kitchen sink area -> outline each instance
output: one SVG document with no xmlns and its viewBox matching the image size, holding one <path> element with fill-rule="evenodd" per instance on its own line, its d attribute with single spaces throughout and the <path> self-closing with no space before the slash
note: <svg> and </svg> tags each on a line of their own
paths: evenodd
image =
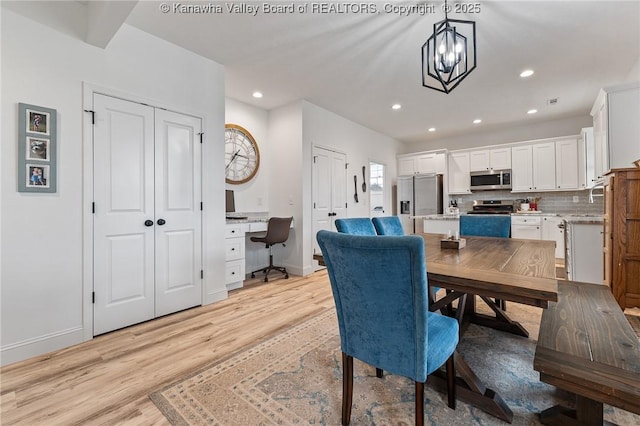
<svg viewBox="0 0 640 426">
<path fill-rule="evenodd" d="M 492 191 L 490 192 L 478 192 L 468 195 L 454 196 L 461 214 L 510 214 L 512 219 L 511 238 L 550 240 L 556 242 L 556 263 L 560 277 L 582 282 L 603 283 L 603 266 L 602 243 L 604 218 L 603 214 L 604 206 L 602 198 L 595 198 L 594 203 L 590 203 L 587 191 L 576 191 L 536 194 L 527 194 L 530 200 L 538 199 L 537 210 L 521 211 L 521 200 L 508 191 Z M 425 232 L 446 234 L 450 231 L 455 232 L 459 230 L 458 216 L 445 214 L 425 216 L 423 227 Z"/>
</svg>

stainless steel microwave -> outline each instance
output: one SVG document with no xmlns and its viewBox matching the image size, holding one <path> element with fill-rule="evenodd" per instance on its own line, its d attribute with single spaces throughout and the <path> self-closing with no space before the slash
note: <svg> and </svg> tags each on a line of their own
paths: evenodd
<svg viewBox="0 0 640 426">
<path fill-rule="evenodd" d="M 475 172 L 470 172 L 470 179 L 471 183 L 470 188 L 472 190 L 489 190 L 510 189 L 512 188 L 511 177 L 511 172 L 510 168 L 505 170 L 495 170 Z"/>
</svg>

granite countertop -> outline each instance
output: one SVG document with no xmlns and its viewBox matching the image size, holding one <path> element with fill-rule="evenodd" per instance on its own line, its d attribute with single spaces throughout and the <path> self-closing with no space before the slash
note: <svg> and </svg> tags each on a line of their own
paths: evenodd
<svg viewBox="0 0 640 426">
<path fill-rule="evenodd" d="M 266 213 L 231 213 L 226 219 L 226 223 L 231 224 L 239 223 L 260 222 L 268 222 L 270 216 Z M 236 219 L 235 218 L 231 218 L 232 216 L 241 217 Z"/>
<path fill-rule="evenodd" d="M 414 216 L 410 217 L 413 219 L 413 218 L 417 219 L 438 220 L 459 220 L 459 215 L 455 215 L 435 214 L 431 214 L 433 215 Z"/>
<path fill-rule="evenodd" d="M 542 212 L 518 212 L 510 214 L 513 216 L 549 216 L 566 218 L 568 220 L 588 220 L 603 221 L 603 215 L 593 213 L 589 214 L 569 213 L 552 213 Z"/>
<path fill-rule="evenodd" d="M 603 224 L 604 220 L 603 215 L 562 215 L 567 223 L 576 224 L 595 224 L 599 225 Z"/>
</svg>

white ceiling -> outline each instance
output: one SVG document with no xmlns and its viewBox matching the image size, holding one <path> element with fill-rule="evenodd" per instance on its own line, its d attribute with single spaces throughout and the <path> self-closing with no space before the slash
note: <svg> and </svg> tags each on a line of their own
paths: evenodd
<svg viewBox="0 0 640 426">
<path fill-rule="evenodd" d="M 450 18 L 476 20 L 478 68 L 449 95 L 421 86 L 421 46 L 431 34 L 433 23 L 444 18 L 440 8 L 443 2 L 435 1 L 437 14 L 402 16 L 383 12 L 384 2 L 375 3 L 379 14 L 266 14 L 259 12 L 256 16 L 235 13 L 199 14 L 162 13 L 157 2 L 138 2 L 128 19 L 127 23 L 221 63 L 225 66 L 227 96 L 266 109 L 277 107 L 299 99 L 304 99 L 366 126 L 405 142 L 418 142 L 484 129 L 588 114 L 600 87 L 625 82 L 640 58 L 640 1 L 479 1 L 480 14 L 449 14 Z M 537 72 L 526 81 L 518 76 L 525 67 Z M 263 91 L 264 97 L 258 100 L 251 97 L 254 90 Z M 392 111 L 389 107 L 396 102 L 402 104 L 402 110 Z M 549 98 L 559 98 L 555 106 L 545 105 Z M 534 116 L 525 114 L 532 107 L 540 111 Z M 484 121 L 478 126 L 471 123 L 476 117 Z M 437 131 L 429 134 L 428 127 L 436 127 Z M 411 4 L 417 2 L 392 2 L 396 4 Z M 244 2 L 255 6 L 262 2 Z"/>
<path fill-rule="evenodd" d="M 373 2 L 379 13 L 293 13 L 267 14 L 229 13 L 225 6 L 233 2 L 166 1 L 165 4 L 217 4 L 223 6 L 223 13 L 162 13 L 161 1 L 130 2 L 132 10 L 124 22 L 135 27 L 225 65 L 226 96 L 269 110 L 302 98 L 354 121 L 404 142 L 421 142 L 478 131 L 588 114 L 599 88 L 632 80 L 640 80 L 640 71 L 640 0 L 618 1 L 477 1 L 481 12 L 473 14 L 449 14 L 450 19 L 476 20 L 478 67 L 449 95 L 421 87 L 421 46 L 431 34 L 434 23 L 444 18 L 441 8 L 443 1 L 427 0 L 437 13 L 403 16 L 383 11 L 385 2 Z M 93 10 L 93 21 L 106 21 L 104 11 L 90 2 L 74 3 Z M 518 74 L 527 67 L 535 70 L 534 77 L 524 80 Z M 388 0 L 390 4 L 412 5 L 418 2 Z M 234 4 L 262 5 L 262 1 L 239 1 Z M 251 97 L 258 89 L 265 95 L 261 100 Z M 355 5 L 372 4 L 366 1 L 336 3 Z M 390 107 L 395 103 L 402 103 L 402 109 L 393 112 Z M 557 97 L 558 104 L 549 107 L 546 100 Z M 540 111 L 534 115 L 525 114 L 532 107 Z M 471 124 L 476 117 L 484 121 L 479 125 Z M 428 127 L 438 128 L 436 132 L 427 132 Z"/>
</svg>

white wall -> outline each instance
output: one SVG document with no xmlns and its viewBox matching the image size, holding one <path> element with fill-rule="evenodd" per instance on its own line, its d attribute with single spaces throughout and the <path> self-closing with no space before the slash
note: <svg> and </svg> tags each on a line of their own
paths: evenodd
<svg viewBox="0 0 640 426">
<path fill-rule="evenodd" d="M 517 142 L 579 134 L 582 128 L 593 126 L 593 120 L 587 111 L 583 116 L 559 119 L 519 126 L 515 126 L 497 129 L 483 130 L 480 126 L 477 131 L 472 133 L 420 143 L 403 144 L 401 148 L 401 154 L 440 149 L 454 150 L 479 147 L 491 145 Z M 597 95 L 597 92 L 594 96 L 594 102 Z"/>
<path fill-rule="evenodd" d="M 268 136 L 268 111 L 244 103 L 230 98 L 225 98 L 225 122 L 240 125 L 250 132 L 256 141 L 260 154 L 260 166 L 256 175 L 251 181 L 238 185 L 226 185 L 226 188 L 234 190 L 235 196 L 236 211 L 248 213 L 269 212 L 269 184 L 270 162 L 273 152 Z"/>
<path fill-rule="evenodd" d="M 87 172 L 83 167 L 83 124 L 87 118 L 83 110 L 83 82 L 110 88 L 180 110 L 199 113 L 204 116 L 205 145 L 203 149 L 203 197 L 205 204 L 204 223 L 205 303 L 227 297 L 224 281 L 224 213 L 224 159 L 223 137 L 224 115 L 224 74 L 220 65 L 125 25 L 121 29 L 105 50 L 88 45 L 72 35 L 63 34 L 3 8 L 2 13 L 2 98 L 1 243 L 2 249 L 1 362 L 5 364 L 80 342 L 91 336 L 92 306 L 89 297 L 92 284 L 86 280 L 83 259 L 83 213 L 90 205 L 90 200 L 83 199 L 83 180 Z M 56 109 L 58 113 L 58 192 L 54 194 L 17 193 L 17 114 L 19 101 Z"/>
<path fill-rule="evenodd" d="M 274 252 L 274 263 L 285 266 L 291 273 L 298 275 L 305 275 L 311 272 L 304 269 L 306 258 L 312 255 L 306 251 L 304 228 L 306 228 L 308 219 L 306 213 L 307 207 L 305 203 L 309 177 L 306 176 L 304 158 L 305 152 L 302 140 L 303 130 L 303 123 L 302 102 L 298 101 L 292 104 L 269 111 L 269 135 L 270 147 L 272 151 L 269 176 L 269 202 L 271 215 L 281 217 L 294 216 L 294 229 L 291 230 L 286 247 L 279 247 Z"/>
<path fill-rule="evenodd" d="M 626 81 L 639 81 L 640 79 L 640 57 L 638 57 L 638 59 L 635 64 L 631 69 L 627 77 Z"/>
<path fill-rule="evenodd" d="M 387 188 L 385 205 L 391 213 L 391 185 L 395 182 L 397 174 L 397 164 L 396 157 L 399 147 L 399 142 L 389 137 L 346 119 L 332 112 L 308 102 L 303 102 L 303 140 L 304 146 L 303 159 L 304 206 L 308 208 L 304 213 L 305 220 L 304 227 L 304 270 L 309 271 L 313 268 L 312 264 L 313 236 L 311 176 L 312 172 L 312 147 L 316 146 L 335 149 L 346 154 L 348 164 L 346 185 L 348 205 L 347 211 L 348 217 L 370 217 L 369 196 L 362 193 L 360 188 L 362 181 L 362 166 L 366 166 L 368 173 L 370 160 L 386 165 L 387 181 Z M 353 175 L 358 175 L 358 185 L 359 203 L 355 203 L 353 199 L 354 182 Z"/>
<path fill-rule="evenodd" d="M 248 184 L 228 187 L 236 190 L 236 208 L 241 211 L 238 205 L 240 199 L 249 210 L 253 199 L 255 211 L 268 211 L 270 216 L 293 216 L 295 225 L 290 234 L 286 247 L 278 247 L 274 252 L 274 262 L 283 265 L 293 274 L 306 275 L 313 272 L 312 257 L 314 236 L 312 232 L 312 147 L 316 145 L 344 152 L 349 163 L 347 188 L 353 188 L 353 174 L 358 175 L 359 189 L 362 181 L 362 165 L 369 166 L 370 160 L 386 165 L 388 189 L 396 180 L 396 156 L 399 143 L 393 139 L 362 126 L 306 101 L 300 101 L 269 111 L 266 123 L 263 110 L 227 98 L 226 112 L 227 122 L 233 121 L 251 131 L 255 138 L 259 138 L 248 125 L 260 132 L 267 125 L 267 138 L 258 141 L 261 151 L 261 157 L 267 158 L 257 176 Z M 369 198 L 359 191 L 360 201 L 356 205 L 349 196 L 348 216 L 370 216 Z M 263 203 L 269 208 L 259 209 L 254 200 L 262 194 L 268 194 Z M 386 193 L 386 204 L 391 212 L 391 190 Z"/>
</svg>

